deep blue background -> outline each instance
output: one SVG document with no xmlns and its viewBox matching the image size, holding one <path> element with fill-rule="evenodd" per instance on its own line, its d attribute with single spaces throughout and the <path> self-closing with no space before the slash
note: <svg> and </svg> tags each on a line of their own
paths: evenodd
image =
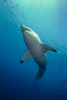
<svg viewBox="0 0 67 100">
<path fill-rule="evenodd" d="M 67 1 L 65 0 L 10 0 L 0 0 L 0 100 L 67 100 Z M 22 64 L 20 64 L 20 60 L 23 54 L 27 48 L 24 41 L 21 31 L 21 27 L 20 29 L 21 24 L 27 25 L 28 26 L 34 30 L 39 36 L 43 42 L 53 47 L 57 50 L 57 53 L 51 52 L 47 52 L 48 56 L 48 60 L 47 69 L 43 77 L 37 82 L 34 81 L 34 79 L 36 75 L 38 70 L 38 66 L 37 65 L 32 58 L 27 60 Z"/>
</svg>

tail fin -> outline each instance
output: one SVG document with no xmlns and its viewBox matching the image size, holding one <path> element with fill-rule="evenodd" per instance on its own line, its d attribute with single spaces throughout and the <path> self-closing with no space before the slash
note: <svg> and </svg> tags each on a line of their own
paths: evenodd
<svg viewBox="0 0 67 100">
<path fill-rule="evenodd" d="M 44 55 L 36 59 L 34 59 L 38 65 L 38 67 L 39 69 L 37 74 L 35 78 L 35 81 L 39 80 L 43 75 L 46 70 L 47 60 L 47 54 L 44 54 Z"/>
<path fill-rule="evenodd" d="M 46 65 L 41 63 L 41 65 L 39 62 L 38 66 L 39 64 L 39 69 L 37 74 L 35 78 L 35 81 L 39 80 L 43 75 L 46 70 Z"/>
</svg>

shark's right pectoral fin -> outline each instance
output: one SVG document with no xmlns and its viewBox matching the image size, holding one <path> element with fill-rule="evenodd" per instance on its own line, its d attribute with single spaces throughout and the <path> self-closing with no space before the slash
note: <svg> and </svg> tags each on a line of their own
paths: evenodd
<svg viewBox="0 0 67 100">
<path fill-rule="evenodd" d="M 44 44 L 40 44 L 43 52 L 46 53 L 48 51 L 58 52 L 54 49 L 54 48 L 48 45 Z"/>
<path fill-rule="evenodd" d="M 33 58 L 29 50 L 26 50 L 21 59 L 20 63 L 23 63 L 26 59 L 31 58 Z"/>
</svg>

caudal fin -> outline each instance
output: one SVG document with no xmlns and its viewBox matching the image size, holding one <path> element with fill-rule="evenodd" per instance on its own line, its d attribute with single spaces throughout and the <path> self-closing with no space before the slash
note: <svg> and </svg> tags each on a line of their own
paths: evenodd
<svg viewBox="0 0 67 100">
<path fill-rule="evenodd" d="M 39 68 L 38 72 L 35 78 L 35 81 L 39 80 L 43 75 L 46 70 L 46 67 L 41 65 Z"/>
</svg>

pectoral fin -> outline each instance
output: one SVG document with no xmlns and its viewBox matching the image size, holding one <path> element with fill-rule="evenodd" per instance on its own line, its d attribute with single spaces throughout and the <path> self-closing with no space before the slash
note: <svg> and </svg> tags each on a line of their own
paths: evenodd
<svg viewBox="0 0 67 100">
<path fill-rule="evenodd" d="M 44 44 L 40 44 L 43 52 L 46 53 L 48 51 L 58 52 L 55 50 L 55 49 L 48 45 Z"/>
<path fill-rule="evenodd" d="M 33 58 L 29 50 L 26 50 L 22 57 L 20 62 L 23 63 L 26 59 L 31 58 Z"/>
</svg>

